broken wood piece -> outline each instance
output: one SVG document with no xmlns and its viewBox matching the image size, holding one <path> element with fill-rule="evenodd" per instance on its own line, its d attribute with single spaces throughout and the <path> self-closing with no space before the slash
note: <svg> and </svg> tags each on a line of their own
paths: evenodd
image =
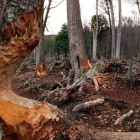
<svg viewBox="0 0 140 140">
<path fill-rule="evenodd" d="M 74 107 L 72 111 L 75 112 L 77 112 L 84 108 L 84 109 L 87 108 L 91 107 L 92 106 L 98 105 L 104 103 L 104 99 L 98 99 L 96 100 L 83 103 L 80 104 Z"/>
<path fill-rule="evenodd" d="M 38 67 L 36 73 L 37 71 L 37 74 L 39 77 L 46 76 L 46 67 L 47 67 L 45 62 L 41 62 L 43 63 L 40 63 Z"/>
<path fill-rule="evenodd" d="M 93 138 L 93 139 L 98 140 L 140 140 L 140 133 L 138 132 L 95 132 Z"/>
<path fill-rule="evenodd" d="M 63 80 L 61 81 L 65 80 L 65 76 L 63 72 L 61 72 L 61 75 L 63 75 Z"/>
<path fill-rule="evenodd" d="M 74 77 L 75 71 L 70 69 L 69 71 L 68 82 L 68 86 L 67 84 L 68 87 L 72 85 L 74 81 Z"/>
<path fill-rule="evenodd" d="M 96 91 L 100 90 L 99 89 L 99 85 L 97 80 L 96 77 L 94 77 L 90 79 L 93 79 L 93 83 L 94 81 Z"/>
<path fill-rule="evenodd" d="M 115 125 L 117 125 L 121 122 L 126 118 L 130 116 L 130 115 L 134 113 L 133 109 L 132 111 L 131 109 L 128 113 L 124 114 L 116 120 Z"/>
</svg>

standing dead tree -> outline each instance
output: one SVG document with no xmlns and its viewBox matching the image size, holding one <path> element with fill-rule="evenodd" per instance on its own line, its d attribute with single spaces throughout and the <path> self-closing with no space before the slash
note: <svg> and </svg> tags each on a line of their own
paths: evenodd
<svg viewBox="0 0 140 140">
<path fill-rule="evenodd" d="M 116 59 L 120 59 L 120 55 L 121 45 L 121 37 L 122 23 L 122 11 L 121 0 L 118 0 L 119 10 L 119 23 L 118 28 L 117 39 L 116 52 Z"/>
<path fill-rule="evenodd" d="M 94 22 L 93 24 L 93 60 L 96 60 L 97 58 L 97 43 L 98 29 L 98 0 L 96 0 L 96 26 Z"/>
<path fill-rule="evenodd" d="M 115 43 L 116 45 L 115 40 L 115 25 L 114 14 L 113 1 L 114 0 L 109 0 L 110 6 L 111 18 L 112 32 L 112 48 L 111 55 L 111 59 L 115 59 L 115 52 L 116 47 Z"/>
</svg>

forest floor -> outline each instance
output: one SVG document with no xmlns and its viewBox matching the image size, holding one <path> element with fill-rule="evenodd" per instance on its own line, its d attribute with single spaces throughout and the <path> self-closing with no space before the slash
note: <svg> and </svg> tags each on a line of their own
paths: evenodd
<svg viewBox="0 0 140 140">
<path fill-rule="evenodd" d="M 77 92 L 72 95 L 71 99 L 60 108 L 61 109 L 72 116 L 76 120 L 87 126 L 87 125 L 92 128 L 98 129 L 102 131 L 103 130 L 118 132 L 140 132 L 140 83 L 134 83 L 136 84 L 130 83 L 128 84 L 126 80 L 119 77 L 124 77 L 127 73 L 121 73 L 109 72 L 103 73 L 99 72 L 96 77 L 98 81 L 100 89 L 96 92 L 94 84 L 91 79 L 85 83 L 82 92 Z M 15 77 L 12 83 L 13 89 L 16 94 L 32 99 L 36 99 L 36 98 L 41 96 L 44 92 L 44 90 L 48 90 L 52 88 L 56 84 L 56 80 L 60 82 L 63 78 L 61 73 L 62 71 L 67 78 L 68 74 L 68 70 L 62 69 L 54 68 L 52 72 L 41 78 L 35 76 L 35 72 L 32 68 L 21 71 L 19 75 L 15 76 Z M 77 104 L 92 100 L 104 97 L 105 101 L 103 104 L 88 108 L 82 110 L 78 112 L 72 112 L 72 110 Z M 131 109 L 135 112 L 129 117 L 122 121 L 123 122 L 115 126 L 115 121 L 122 115 L 130 111 Z M 51 99 L 50 103 L 56 105 L 56 101 L 58 97 Z"/>
</svg>

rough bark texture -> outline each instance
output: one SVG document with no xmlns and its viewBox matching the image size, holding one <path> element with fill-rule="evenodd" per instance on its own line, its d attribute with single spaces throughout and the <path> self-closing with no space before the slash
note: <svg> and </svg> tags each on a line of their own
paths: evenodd
<svg viewBox="0 0 140 140">
<path fill-rule="evenodd" d="M 67 9 L 68 23 L 69 39 L 70 54 L 71 58 L 70 59 L 72 67 L 75 71 L 75 74 L 78 78 L 80 74 L 81 73 L 85 70 L 85 66 L 88 67 L 89 67 L 88 60 L 86 53 L 84 38 L 82 25 L 81 21 L 80 12 L 79 0 L 67 0 Z M 82 65 L 83 64 L 85 65 Z"/>
<path fill-rule="evenodd" d="M 111 58 L 114 59 L 115 59 L 115 25 L 114 16 L 114 12 L 112 0 L 109 0 L 110 4 L 111 20 L 112 30 L 112 45 Z"/>
<path fill-rule="evenodd" d="M 121 36 L 122 22 L 122 11 L 121 4 L 121 0 L 118 0 L 119 10 L 119 19 L 118 32 L 117 39 L 116 52 L 116 59 L 120 59 L 120 55 L 121 43 Z"/>
<path fill-rule="evenodd" d="M 17 69 L 27 55 L 35 48 L 38 43 L 40 39 L 40 24 L 42 15 L 43 5 L 43 0 L 38 1 L 34 0 L 35 1 L 29 1 L 33 3 L 28 7 L 26 3 L 30 2 L 26 0 L 23 1 L 16 1 L 16 4 L 14 0 L 6 2 L 6 0 L 0 3 L 1 12 L 0 19 L 0 40 L 1 38 L 0 47 L 0 105 L 0 118 L 1 118 L 0 122 L 3 128 L 6 132 L 6 136 L 5 140 L 14 140 L 12 139 L 19 140 L 33 140 L 37 139 L 38 140 L 47 139 L 53 135 L 58 129 L 59 133 L 63 128 L 60 122 L 63 113 L 56 107 L 47 103 L 39 102 L 27 99 L 19 96 L 15 94 L 12 90 L 11 82 Z M 9 20 L 9 13 L 11 6 L 15 5 L 14 10 L 12 13 L 12 19 Z M 15 8 L 22 8 L 25 6 L 25 10 L 21 12 L 17 15 Z M 19 2 L 21 7 L 19 7 L 18 3 Z M 21 9 L 18 10 L 21 11 Z"/>
</svg>

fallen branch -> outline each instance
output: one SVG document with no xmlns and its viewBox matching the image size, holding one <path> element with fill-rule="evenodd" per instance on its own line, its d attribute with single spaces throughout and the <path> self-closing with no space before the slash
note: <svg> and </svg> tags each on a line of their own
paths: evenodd
<svg viewBox="0 0 140 140">
<path fill-rule="evenodd" d="M 138 132 L 97 132 L 95 133 L 94 134 L 93 139 L 98 140 L 140 140 L 140 133 Z"/>
<path fill-rule="evenodd" d="M 75 74 L 74 70 L 69 69 L 71 70 L 69 70 L 68 83 L 68 87 L 72 85 L 74 81 L 74 72 Z"/>
<path fill-rule="evenodd" d="M 132 110 L 131 109 L 128 113 L 124 114 L 116 120 L 115 125 L 117 125 L 121 122 L 126 118 L 127 118 L 132 114 L 133 114 L 134 111 Z"/>
<path fill-rule="evenodd" d="M 75 112 L 77 112 L 83 109 L 84 107 L 84 109 L 87 108 L 97 105 L 104 103 L 104 99 L 98 99 L 96 100 L 83 103 L 80 104 L 74 107 L 72 111 Z"/>
<path fill-rule="evenodd" d="M 88 79 L 92 78 L 94 82 L 96 90 L 97 92 L 99 89 L 99 85 L 95 77 L 93 76 L 97 74 L 98 69 L 96 67 L 94 68 L 89 70 L 78 79 L 71 85 L 67 87 L 66 94 L 65 92 L 59 100 L 59 102 L 61 102 L 66 101 L 69 97 L 70 96 L 82 86 L 83 86 L 83 85 Z"/>
<path fill-rule="evenodd" d="M 93 77 L 93 83 L 94 81 L 96 91 L 100 90 L 99 89 L 99 85 L 97 80 L 96 77 Z"/>
</svg>

